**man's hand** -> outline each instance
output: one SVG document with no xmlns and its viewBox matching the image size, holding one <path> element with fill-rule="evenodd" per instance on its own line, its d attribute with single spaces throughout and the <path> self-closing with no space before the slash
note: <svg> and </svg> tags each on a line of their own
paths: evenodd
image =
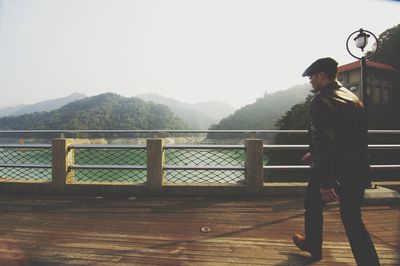
<svg viewBox="0 0 400 266">
<path fill-rule="evenodd" d="M 340 200 L 339 196 L 338 196 L 333 188 L 329 189 L 325 189 L 321 188 L 320 191 L 322 198 L 325 202 L 332 202 Z"/>
<path fill-rule="evenodd" d="M 306 153 L 302 158 L 302 161 L 307 164 L 310 165 L 311 165 L 312 161 L 312 157 L 310 152 Z"/>
</svg>

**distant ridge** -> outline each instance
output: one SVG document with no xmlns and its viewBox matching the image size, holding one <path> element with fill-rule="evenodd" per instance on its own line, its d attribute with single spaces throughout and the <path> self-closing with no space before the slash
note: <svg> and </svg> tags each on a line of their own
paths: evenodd
<svg viewBox="0 0 400 266">
<path fill-rule="evenodd" d="M 13 113 L 29 105 L 23 104 L 22 105 L 12 106 L 8 106 L 0 108 L 0 117 L 5 116 L 11 115 Z"/>
<path fill-rule="evenodd" d="M 210 125 L 219 122 L 223 118 L 231 114 L 235 111 L 235 108 L 228 104 L 224 102 L 220 101 L 215 101 L 203 102 L 192 104 L 186 103 L 154 93 L 147 94 L 140 94 L 136 96 L 146 101 L 157 103 L 165 105 L 171 109 L 178 117 L 188 124 L 194 129 L 208 129 Z"/>
<path fill-rule="evenodd" d="M 59 108 L 70 102 L 82 99 L 86 97 L 84 94 L 78 93 L 74 93 L 65 97 L 64 97 L 43 101 L 34 104 L 28 105 L 21 105 L 13 107 L 5 107 L 0 109 L 0 116 L 17 116 L 30 113 L 46 111 L 51 111 Z"/>
</svg>

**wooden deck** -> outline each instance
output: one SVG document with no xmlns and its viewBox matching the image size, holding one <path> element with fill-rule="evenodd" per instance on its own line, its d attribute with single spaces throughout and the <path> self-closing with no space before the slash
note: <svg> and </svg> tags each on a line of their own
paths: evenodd
<svg viewBox="0 0 400 266">
<path fill-rule="evenodd" d="M 291 242 L 291 234 L 303 231 L 303 218 L 302 199 L 235 199 L 219 198 L 215 199 L 195 198 L 129 198 L 73 197 L 50 197 L 11 195 L 0 195 L 0 265 L 161 265 L 308 265 L 307 254 L 296 249 Z M 375 242 L 382 265 L 400 265 L 400 206 L 368 206 L 363 209 L 365 222 Z M 337 204 L 326 207 L 325 221 L 324 259 L 313 265 L 355 265 L 340 219 Z M 207 226 L 212 230 L 207 233 L 201 232 L 201 228 Z"/>
</svg>

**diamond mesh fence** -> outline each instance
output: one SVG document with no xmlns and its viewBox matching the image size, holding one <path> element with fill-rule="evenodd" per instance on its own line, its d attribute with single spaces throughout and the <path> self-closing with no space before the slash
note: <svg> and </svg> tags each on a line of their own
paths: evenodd
<svg viewBox="0 0 400 266">
<path fill-rule="evenodd" d="M 145 167 L 147 163 L 147 158 L 146 149 L 126 149 L 98 148 L 100 149 L 74 148 L 74 164 L 87 167 L 84 169 L 74 169 L 74 183 L 143 183 L 146 181 L 147 171 L 144 169 L 118 169 L 117 166 L 141 166 Z M 106 169 L 96 169 L 97 166 L 107 166 Z M 94 166 L 93 169 L 88 169 L 90 166 Z M 117 167 L 114 170 L 113 167 Z"/>
<path fill-rule="evenodd" d="M 116 169 L 74 169 L 74 183 L 90 183 L 95 184 L 93 183 L 110 184 L 123 184 L 142 183 L 146 182 L 147 170 L 130 170 L 124 169 L 126 170 Z"/>
<path fill-rule="evenodd" d="M 167 168 L 180 167 L 190 168 L 203 167 L 219 167 L 223 168 L 236 167 L 244 167 L 245 161 L 245 150 L 243 149 L 191 149 L 178 149 L 170 148 L 165 150 L 165 163 Z M 173 170 L 168 168 L 165 172 L 165 183 L 172 183 L 240 183 L 244 181 L 244 169 L 238 170 L 226 169 L 228 170 L 220 169 L 202 169 L 198 170 L 194 169 L 179 169 Z"/>
<path fill-rule="evenodd" d="M 4 166 L 0 166 L 0 181 L 7 182 L 47 182 L 51 181 L 52 172 L 51 169 L 51 148 L 40 148 L 22 147 L 20 148 L 0 148 L 0 164 Z M 11 166 L 6 168 L 5 165 Z M 35 167 L 31 166 L 35 164 Z"/>
</svg>

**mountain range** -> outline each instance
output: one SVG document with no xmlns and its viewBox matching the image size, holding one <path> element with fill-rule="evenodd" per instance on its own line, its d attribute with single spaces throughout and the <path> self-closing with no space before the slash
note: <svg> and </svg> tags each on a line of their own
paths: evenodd
<svg viewBox="0 0 400 266">
<path fill-rule="evenodd" d="M 88 97 L 68 103 L 62 107 L 52 111 L 46 112 L 38 112 L 16 116 L 8 116 L 0 118 L 0 129 L 7 130 L 28 129 L 37 130 L 60 129 L 74 129 L 78 130 L 91 129 L 133 129 L 189 129 L 189 126 L 183 122 L 171 111 L 164 105 L 146 102 L 136 97 L 127 98 L 113 93 L 106 93 L 91 97 Z"/>
<path fill-rule="evenodd" d="M 74 93 L 64 97 L 58 98 L 39 102 L 34 104 L 26 105 L 26 104 L 15 106 L 0 108 L 0 117 L 7 116 L 17 116 L 30 113 L 46 111 L 51 111 L 59 108 L 70 102 L 82 99 L 86 97 L 84 94 L 78 93 Z"/>
<path fill-rule="evenodd" d="M 136 97 L 127 98 L 113 93 L 106 93 L 91 97 L 86 97 L 82 94 L 76 93 L 66 97 L 45 101 L 31 105 L 17 106 L 11 113 L 9 108 L 0 109 L 4 114 L 6 109 L 13 115 L 0 118 L 0 129 L 160 129 L 164 128 L 171 129 L 269 129 L 276 128 L 276 121 L 280 118 L 294 105 L 303 101 L 310 92 L 310 84 L 302 84 L 282 91 L 266 94 L 254 102 L 235 111 L 234 107 L 219 101 L 206 102 L 194 104 L 186 103 L 157 94 L 141 94 Z"/>
<path fill-rule="evenodd" d="M 220 101 L 213 101 L 203 102 L 192 104 L 186 103 L 154 93 L 148 94 L 140 94 L 136 96 L 146 101 L 162 104 L 168 107 L 173 112 L 182 120 L 186 123 L 190 125 L 194 129 L 208 129 L 211 124 L 218 123 L 222 118 L 226 117 L 234 112 L 235 108 L 228 104 L 224 102 Z"/>
<path fill-rule="evenodd" d="M 235 111 L 235 108 L 221 101 L 215 101 L 203 102 L 192 104 L 186 103 L 154 93 L 149 94 L 141 94 L 136 96 L 146 101 L 167 106 L 172 112 L 193 129 L 207 129 L 211 124 L 219 122 L 222 118 L 227 116 Z M 31 113 L 47 111 L 47 112 L 55 110 L 71 102 L 85 98 L 86 96 L 80 93 L 74 93 L 68 96 L 44 101 L 29 105 L 20 105 L 0 108 L 0 117 L 9 116 L 17 116 Z"/>
</svg>

